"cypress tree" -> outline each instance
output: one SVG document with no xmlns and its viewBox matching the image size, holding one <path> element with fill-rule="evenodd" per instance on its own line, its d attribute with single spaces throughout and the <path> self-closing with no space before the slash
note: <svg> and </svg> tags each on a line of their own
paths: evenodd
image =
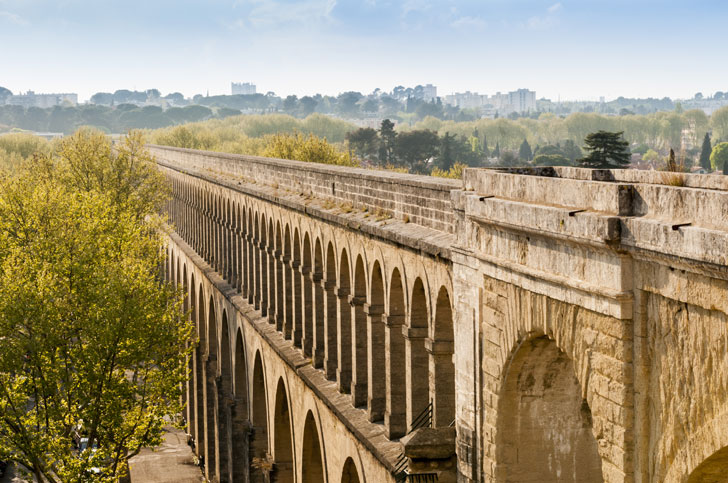
<svg viewBox="0 0 728 483">
<path fill-rule="evenodd" d="M 710 134 L 706 132 L 703 142 L 699 162 L 700 166 L 708 171 L 712 170 L 711 166 L 710 157 L 712 150 Z"/>
<path fill-rule="evenodd" d="M 530 146 L 526 139 L 524 139 L 524 140 L 520 146 L 519 151 L 519 158 L 523 161 L 530 161 L 532 158 L 532 151 Z"/>
<path fill-rule="evenodd" d="M 493 153 L 493 156 L 497 158 L 499 158 L 501 153 L 500 152 L 499 142 L 497 142 L 496 147 Z"/>
</svg>

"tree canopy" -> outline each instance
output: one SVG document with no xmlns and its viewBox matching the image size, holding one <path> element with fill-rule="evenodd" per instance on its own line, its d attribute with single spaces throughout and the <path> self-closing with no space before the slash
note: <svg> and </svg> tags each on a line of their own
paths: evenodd
<svg viewBox="0 0 728 483">
<path fill-rule="evenodd" d="M 0 174 L 0 375 L 0 459 L 14 461 L 41 482 L 114 482 L 127 471 L 127 459 L 144 447 L 160 444 L 166 417 L 180 413 L 181 384 L 186 378 L 186 357 L 192 344 L 193 326 L 182 317 L 182 292 L 158 279 L 159 266 L 163 264 L 164 240 L 156 213 L 166 198 L 165 181 L 144 150 L 142 138 L 134 134 L 115 150 L 101 133 L 86 131 L 65 139 L 52 154 L 38 153 L 13 173 Z M 88 437 L 88 448 L 80 451 L 77 440 Z"/>
<path fill-rule="evenodd" d="M 628 149 L 629 143 L 622 138 L 623 132 L 609 132 L 601 130 L 595 133 L 592 133 L 586 136 L 584 149 L 589 152 L 586 156 L 578 160 L 579 164 L 583 167 L 592 168 L 623 168 L 628 166 L 631 156 Z"/>
</svg>

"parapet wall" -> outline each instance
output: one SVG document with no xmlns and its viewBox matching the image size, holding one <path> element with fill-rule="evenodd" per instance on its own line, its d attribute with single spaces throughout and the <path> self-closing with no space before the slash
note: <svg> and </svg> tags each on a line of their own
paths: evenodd
<svg viewBox="0 0 728 483">
<path fill-rule="evenodd" d="M 309 194 L 319 198 L 330 199 L 338 203 L 350 203 L 356 208 L 366 207 L 372 213 L 381 211 L 399 220 L 403 220 L 440 231 L 454 234 L 455 224 L 450 191 L 461 188 L 460 181 L 382 171 L 327 165 L 286 160 L 185 149 L 149 144 L 148 150 L 159 159 L 187 170 L 229 175 L 247 181 L 277 186 L 295 193 Z"/>
</svg>

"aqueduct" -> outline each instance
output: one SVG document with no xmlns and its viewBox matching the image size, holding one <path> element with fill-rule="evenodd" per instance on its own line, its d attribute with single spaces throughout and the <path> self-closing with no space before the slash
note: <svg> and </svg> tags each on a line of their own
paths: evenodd
<svg viewBox="0 0 728 483">
<path fill-rule="evenodd" d="M 156 146 L 148 147 L 172 185 L 167 277 L 185 288 L 187 309 L 199 335 L 185 392 L 188 428 L 210 481 L 295 482 L 728 482 L 728 184 L 727 177 L 569 168 L 467 170 L 462 181 Z"/>
</svg>

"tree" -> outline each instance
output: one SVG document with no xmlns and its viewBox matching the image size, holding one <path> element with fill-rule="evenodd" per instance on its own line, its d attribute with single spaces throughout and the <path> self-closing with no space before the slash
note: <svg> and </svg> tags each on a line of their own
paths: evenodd
<svg viewBox="0 0 728 483">
<path fill-rule="evenodd" d="M 526 139 L 524 139 L 520 146 L 519 151 L 519 158 L 523 161 L 530 161 L 532 157 L 532 151 L 530 146 Z"/>
<path fill-rule="evenodd" d="M 113 94 L 109 93 L 102 92 L 98 92 L 91 96 L 89 102 L 93 104 L 106 105 L 112 105 L 114 101 Z"/>
<path fill-rule="evenodd" d="M 377 131 L 372 128 L 360 128 L 355 131 L 349 132 L 345 135 L 350 147 L 358 157 L 369 160 L 374 157 L 377 153 L 379 145 L 379 139 Z"/>
<path fill-rule="evenodd" d="M 536 166 L 571 166 L 573 165 L 571 161 L 562 155 L 558 154 L 539 154 L 534 157 L 532 164 Z"/>
<path fill-rule="evenodd" d="M 293 95 L 288 95 L 283 102 L 283 107 L 284 111 L 291 113 L 295 111 L 296 109 L 298 104 L 298 100 L 297 96 Z"/>
<path fill-rule="evenodd" d="M 437 164 L 439 169 L 443 171 L 449 171 L 454 164 L 453 153 L 453 144 L 455 137 L 454 135 L 450 135 L 447 131 L 441 139 L 441 143 L 439 153 L 437 160 Z"/>
<path fill-rule="evenodd" d="M 728 174 L 728 142 L 723 142 L 716 145 L 713 149 L 710 157 L 711 165 L 713 170 L 722 170 L 724 174 Z"/>
<path fill-rule="evenodd" d="M 497 158 L 499 158 L 501 154 L 500 145 L 499 147 L 499 142 L 497 142 L 496 146 L 493 152 L 493 156 Z"/>
<path fill-rule="evenodd" d="M 86 132 L 63 140 L 58 156 L 39 155 L 14 176 L 0 179 L 0 326 L 0 458 L 13 461 L 41 482 L 117 481 L 127 470 L 127 459 L 144 447 L 160 444 L 166 419 L 180 412 L 181 383 L 186 379 L 186 361 L 194 328 L 184 319 L 181 308 L 182 295 L 175 287 L 160 282 L 157 275 L 165 249 L 155 213 L 166 192 L 155 193 L 166 181 L 145 151 L 138 135 L 115 150 L 102 134 Z M 80 436 L 88 438 L 88 450 L 74 451 L 74 438 Z M 144 198 L 154 190 L 154 203 Z"/>
<path fill-rule="evenodd" d="M 306 117 L 313 113 L 318 103 L 313 97 L 309 96 L 305 96 L 300 99 L 300 103 L 302 107 L 303 113 L 303 117 Z"/>
<path fill-rule="evenodd" d="M 394 128 L 394 124 L 388 119 L 384 119 L 381 124 L 379 132 L 380 138 L 379 161 L 385 165 L 391 165 L 395 163 L 394 154 L 395 143 L 397 134 Z"/>
<path fill-rule="evenodd" d="M 631 155 L 628 149 L 629 143 L 622 138 L 623 132 L 609 132 L 600 130 L 600 131 L 587 135 L 585 142 L 585 150 L 589 152 L 586 156 L 577 160 L 582 167 L 593 168 L 623 168 L 628 166 Z"/>
<path fill-rule="evenodd" d="M 0 87 L 0 104 L 1 104 L 5 103 L 7 99 L 11 96 L 12 96 L 12 92 L 8 89 L 1 86 Z"/>
<path fill-rule="evenodd" d="M 565 157 L 569 159 L 572 163 L 576 161 L 576 159 L 580 158 L 583 154 L 581 148 L 572 140 L 566 140 L 562 149 L 562 152 Z"/>
<path fill-rule="evenodd" d="M 710 135 L 711 134 L 706 132 L 703 141 L 699 161 L 699 165 L 706 170 L 711 171 L 711 164 L 710 157 L 712 150 Z"/>
<path fill-rule="evenodd" d="M 357 166 L 359 162 L 351 159 L 349 152 L 340 152 L 324 138 L 319 138 L 311 134 L 305 136 L 299 132 L 294 135 L 288 134 L 275 134 L 267 138 L 267 142 L 262 154 L 267 157 L 279 158 L 300 161 L 347 166 Z"/>
<path fill-rule="evenodd" d="M 439 138 L 435 132 L 430 130 L 415 130 L 413 131 L 399 133 L 396 139 L 395 148 L 395 152 L 398 160 L 408 168 L 410 172 L 423 174 L 428 172 L 427 164 L 429 160 L 437 155 L 440 142 Z"/>
</svg>

